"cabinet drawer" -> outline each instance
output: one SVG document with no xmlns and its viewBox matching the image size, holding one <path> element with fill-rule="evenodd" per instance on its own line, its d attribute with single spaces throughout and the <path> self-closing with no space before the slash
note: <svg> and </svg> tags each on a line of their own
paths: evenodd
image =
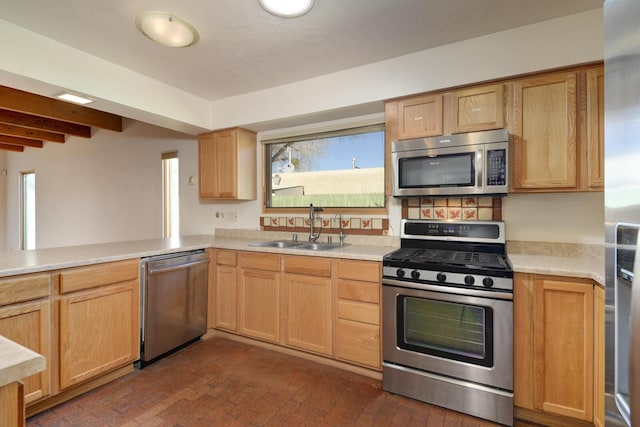
<svg viewBox="0 0 640 427">
<path fill-rule="evenodd" d="M 380 285 L 368 282 L 353 281 L 353 280 L 338 279 L 338 297 L 342 299 L 352 300 L 378 304 L 380 300 Z"/>
<path fill-rule="evenodd" d="M 380 327 L 342 319 L 339 319 L 337 325 L 337 344 L 336 354 L 337 358 L 380 369 Z"/>
<path fill-rule="evenodd" d="M 344 279 L 349 279 L 353 280 L 374 282 L 379 283 L 381 279 L 380 263 L 367 261 L 343 260 L 338 260 L 338 277 Z"/>
<path fill-rule="evenodd" d="M 240 268 L 247 268 L 279 272 L 281 268 L 280 265 L 280 261 L 281 259 L 279 255 L 259 253 L 240 253 Z"/>
<path fill-rule="evenodd" d="M 216 264 L 221 265 L 237 266 L 237 253 L 233 251 L 220 250 L 222 251 L 217 251 L 216 260 Z"/>
<path fill-rule="evenodd" d="M 38 274 L 32 275 L 15 276 L 3 279 L 0 279 L 0 306 L 20 302 L 32 300 L 47 297 L 50 292 L 50 280 L 51 276 L 48 274 Z"/>
<path fill-rule="evenodd" d="M 290 273 L 314 276 L 329 277 L 331 276 L 331 260 L 326 258 L 301 256 L 286 256 L 284 259 L 284 270 L 286 273 Z"/>
<path fill-rule="evenodd" d="M 371 324 L 375 325 L 379 325 L 380 321 L 379 307 L 377 304 L 372 304 L 343 300 L 338 300 L 338 317 L 341 319 L 347 319 Z"/>
<path fill-rule="evenodd" d="M 139 270 L 139 259 L 137 259 L 98 264 L 90 266 L 71 269 L 62 271 L 60 275 L 60 293 L 67 293 L 85 289 L 131 280 L 138 280 Z"/>
</svg>

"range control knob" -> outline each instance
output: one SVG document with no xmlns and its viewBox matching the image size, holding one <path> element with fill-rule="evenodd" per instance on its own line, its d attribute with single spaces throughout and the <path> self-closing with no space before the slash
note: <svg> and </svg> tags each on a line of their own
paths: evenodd
<svg viewBox="0 0 640 427">
<path fill-rule="evenodd" d="M 437 281 L 440 282 L 445 282 L 447 278 L 446 274 L 442 273 L 438 273 L 436 277 Z"/>
<path fill-rule="evenodd" d="M 420 275 L 420 272 L 417 270 L 413 270 L 411 273 L 412 280 L 413 279 L 415 280 L 419 279 Z"/>
<path fill-rule="evenodd" d="M 469 285 L 473 285 L 475 282 L 475 278 L 473 276 L 469 275 L 466 275 L 464 279 L 465 284 Z"/>
<path fill-rule="evenodd" d="M 485 277 L 482 282 L 483 286 L 489 288 L 493 286 L 494 284 L 494 283 L 493 279 L 489 277 Z"/>
<path fill-rule="evenodd" d="M 402 278 L 405 276 L 405 272 L 402 268 L 398 268 L 396 272 L 397 277 Z"/>
</svg>

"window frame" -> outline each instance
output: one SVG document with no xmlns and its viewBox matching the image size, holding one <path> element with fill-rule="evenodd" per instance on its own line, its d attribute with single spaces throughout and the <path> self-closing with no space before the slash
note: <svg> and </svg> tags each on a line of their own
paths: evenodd
<svg viewBox="0 0 640 427">
<path fill-rule="evenodd" d="M 340 121 L 314 127 L 308 127 L 286 131 L 276 131 L 277 133 L 261 135 L 260 140 L 262 147 L 262 164 L 263 168 L 262 179 L 262 214 L 289 214 L 308 213 L 308 207 L 268 207 L 266 204 L 271 187 L 271 178 L 270 145 L 279 143 L 304 141 L 316 138 L 323 138 L 335 136 L 342 136 L 360 133 L 364 130 L 375 131 L 381 130 L 385 132 L 383 152 L 384 184 L 384 207 L 322 207 L 325 213 L 330 214 L 338 213 L 349 215 L 359 214 L 374 215 L 388 215 L 390 201 L 388 191 L 387 144 L 386 130 L 384 116 L 376 114 L 372 117 L 359 120 Z"/>
</svg>

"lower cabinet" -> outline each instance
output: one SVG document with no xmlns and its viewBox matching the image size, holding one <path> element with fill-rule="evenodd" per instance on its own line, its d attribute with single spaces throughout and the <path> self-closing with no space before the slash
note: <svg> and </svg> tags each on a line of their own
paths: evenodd
<svg viewBox="0 0 640 427">
<path fill-rule="evenodd" d="M 215 272 L 213 276 L 215 295 L 214 328 L 338 360 L 381 372 L 381 325 L 380 294 L 381 262 L 350 260 L 315 256 L 281 255 L 271 253 L 216 250 Z"/>
<path fill-rule="evenodd" d="M 516 274 L 514 282 L 514 352 L 515 356 L 514 375 L 514 397 L 517 417 L 544 424 L 555 419 L 561 426 L 563 417 L 585 421 L 590 423 L 603 418 L 603 405 L 600 401 L 604 396 L 604 387 L 599 382 L 603 379 L 604 359 L 598 356 L 603 348 L 603 305 L 600 299 L 602 289 L 590 280 L 528 274 Z M 601 393 L 594 388 L 594 384 L 602 388 Z M 521 407 L 526 411 L 517 411 Z"/>
<path fill-rule="evenodd" d="M 51 393 L 51 382 L 52 368 L 51 364 L 52 344 L 52 324 L 51 303 L 49 299 L 52 277 L 49 273 L 15 276 L 0 280 L 0 334 L 13 341 L 46 357 L 47 365 L 45 370 L 23 379 L 25 404 L 28 404 L 46 397 Z"/>
<path fill-rule="evenodd" d="M 240 263 L 238 293 L 238 332 L 247 336 L 275 343 L 279 343 L 280 337 L 280 256 L 271 254 L 245 253 L 239 253 Z"/>
<path fill-rule="evenodd" d="M 65 295 L 60 298 L 60 389 L 64 389 L 137 360 L 139 356 L 139 285 L 137 281 L 130 281 L 120 284 L 112 285 Z"/>
<path fill-rule="evenodd" d="M 381 335 L 380 286 L 380 263 L 362 261 L 338 260 L 336 335 L 336 358 L 379 370 L 381 370 Z"/>
<path fill-rule="evenodd" d="M 331 268 L 331 261 L 327 259 L 310 257 L 286 256 L 284 260 L 285 328 L 286 332 L 285 345 L 331 356 L 333 349 L 332 343 L 333 333 L 333 314 Z M 307 274 L 294 274 L 305 272 Z"/>
</svg>

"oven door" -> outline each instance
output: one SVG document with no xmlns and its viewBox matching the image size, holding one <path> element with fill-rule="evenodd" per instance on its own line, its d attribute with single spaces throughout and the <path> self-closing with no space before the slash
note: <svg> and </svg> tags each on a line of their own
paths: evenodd
<svg viewBox="0 0 640 427">
<path fill-rule="evenodd" d="M 501 299 L 465 295 L 383 284 L 383 321 L 384 345 L 383 352 L 385 363 L 391 363 L 429 372 L 511 391 L 513 390 L 513 301 Z M 449 290 L 445 287 L 426 285 L 434 289 Z M 470 291 L 478 293 L 492 293 L 480 291 Z"/>
</svg>

